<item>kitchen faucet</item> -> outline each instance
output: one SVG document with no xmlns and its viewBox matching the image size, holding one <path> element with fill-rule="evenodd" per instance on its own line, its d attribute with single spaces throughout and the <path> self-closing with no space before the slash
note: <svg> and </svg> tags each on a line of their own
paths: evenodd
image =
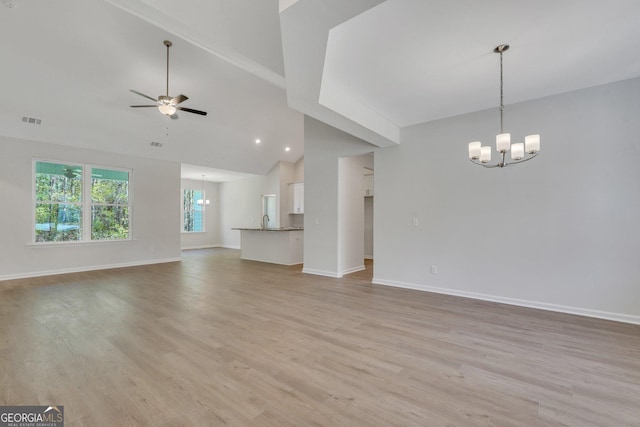
<svg viewBox="0 0 640 427">
<path fill-rule="evenodd" d="M 262 228 L 265 229 L 267 228 L 267 226 L 269 219 L 269 217 L 266 213 L 262 218 Z M 265 220 L 266 217 L 266 222 Z"/>
</svg>

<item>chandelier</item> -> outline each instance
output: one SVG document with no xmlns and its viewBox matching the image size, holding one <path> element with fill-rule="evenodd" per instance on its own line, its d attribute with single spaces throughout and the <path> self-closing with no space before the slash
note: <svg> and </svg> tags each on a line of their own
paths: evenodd
<svg viewBox="0 0 640 427">
<path fill-rule="evenodd" d="M 498 167 L 502 168 L 510 164 L 521 163 L 530 160 L 538 155 L 540 150 L 540 135 L 537 134 L 525 136 L 525 142 L 515 143 L 511 144 L 511 137 L 510 133 L 504 133 L 503 124 L 503 113 L 504 109 L 503 100 L 503 52 L 509 49 L 509 45 L 503 44 L 495 47 L 494 52 L 500 54 L 500 133 L 496 137 L 496 149 L 499 154 L 498 163 L 490 164 L 491 158 L 491 146 L 482 146 L 480 141 L 469 142 L 469 158 L 471 162 L 489 168 L 493 168 Z M 506 155 L 509 150 L 511 159 L 508 163 Z"/>
<path fill-rule="evenodd" d="M 202 178 L 202 189 L 201 196 L 202 198 L 197 200 L 197 205 L 202 206 L 206 206 L 210 204 L 210 200 L 206 199 L 204 199 L 204 193 L 205 195 L 204 188 L 204 179 L 205 175 L 203 173 Z"/>
</svg>

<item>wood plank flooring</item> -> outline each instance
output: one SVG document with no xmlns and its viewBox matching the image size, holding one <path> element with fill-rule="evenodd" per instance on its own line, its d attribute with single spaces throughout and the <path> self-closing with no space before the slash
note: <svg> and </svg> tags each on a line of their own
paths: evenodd
<svg viewBox="0 0 640 427">
<path fill-rule="evenodd" d="M 64 404 L 66 426 L 640 426 L 640 326 L 631 325 L 409 290 L 370 285 L 372 267 L 339 280 L 302 274 L 299 267 L 287 267 L 240 260 L 238 250 L 213 249 L 183 252 L 183 262 L 0 282 L 0 404 Z"/>
</svg>

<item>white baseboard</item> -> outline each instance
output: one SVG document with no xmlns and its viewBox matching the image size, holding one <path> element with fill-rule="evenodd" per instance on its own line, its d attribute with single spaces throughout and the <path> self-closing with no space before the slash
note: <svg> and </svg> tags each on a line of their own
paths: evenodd
<svg viewBox="0 0 640 427">
<path fill-rule="evenodd" d="M 634 324 L 640 324 L 640 316 L 629 315 L 625 314 L 608 312 L 577 307 L 560 305 L 512 298 L 508 298 L 485 294 L 454 290 L 453 289 L 433 287 L 425 285 L 389 280 L 375 277 L 371 280 L 373 284 L 403 288 L 469 298 L 531 308 L 564 313 L 596 318 Z"/>
<path fill-rule="evenodd" d="M 175 258 L 171 258 L 151 260 L 120 263 L 104 265 L 79 267 L 69 268 L 65 269 L 49 270 L 33 272 L 13 274 L 0 276 L 0 281 L 29 278 L 54 275 L 91 271 L 129 267 L 172 262 L 181 262 L 180 256 Z"/>
<path fill-rule="evenodd" d="M 363 265 L 360 266 L 354 267 L 346 270 L 342 272 L 342 275 L 345 275 L 353 273 L 364 270 L 367 268 Z"/>
<path fill-rule="evenodd" d="M 363 265 L 355 267 L 346 270 L 340 273 L 336 272 L 328 271 L 318 270 L 303 268 L 302 272 L 308 274 L 323 276 L 335 278 L 341 278 L 345 275 L 364 270 L 366 267 Z"/>
<path fill-rule="evenodd" d="M 373 255 L 364 255 L 364 259 L 371 260 L 375 259 L 374 258 Z"/>
<path fill-rule="evenodd" d="M 219 248 L 232 249 L 236 249 L 241 250 L 240 246 L 226 246 L 222 244 L 212 244 L 208 245 L 190 246 L 185 247 L 181 247 L 181 250 L 193 250 L 204 249 Z"/>
<path fill-rule="evenodd" d="M 302 272 L 308 274 L 316 275 L 334 278 L 340 278 L 343 276 L 342 275 L 336 272 L 317 270 L 305 268 L 303 268 Z"/>
<path fill-rule="evenodd" d="M 222 247 L 219 245 L 200 245 L 198 246 L 191 246 L 181 247 L 181 251 L 192 250 L 207 249 L 214 248 Z"/>
<path fill-rule="evenodd" d="M 229 245 L 221 245 L 217 247 L 221 247 L 219 248 L 233 249 L 240 250 L 241 248 L 241 246 Z"/>
</svg>

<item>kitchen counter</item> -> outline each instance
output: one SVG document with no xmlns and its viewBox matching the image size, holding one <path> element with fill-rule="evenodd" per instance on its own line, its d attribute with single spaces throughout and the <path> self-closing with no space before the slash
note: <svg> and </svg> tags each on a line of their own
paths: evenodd
<svg viewBox="0 0 640 427">
<path fill-rule="evenodd" d="M 303 237 L 304 233 L 302 228 L 284 227 L 286 228 L 231 228 L 241 232 L 241 258 L 243 259 L 285 265 L 294 265 L 303 263 Z"/>
</svg>

